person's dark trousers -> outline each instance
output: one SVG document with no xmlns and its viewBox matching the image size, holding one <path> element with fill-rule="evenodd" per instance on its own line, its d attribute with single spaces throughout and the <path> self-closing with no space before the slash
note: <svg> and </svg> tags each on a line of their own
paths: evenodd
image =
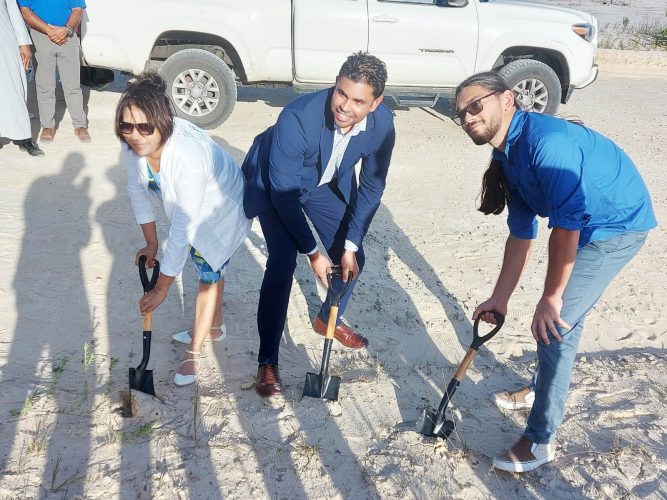
<svg viewBox="0 0 667 500">
<path fill-rule="evenodd" d="M 286 318 L 293 277 L 298 253 L 297 245 L 275 209 L 270 209 L 259 214 L 259 219 L 267 246 L 268 257 L 260 294 L 257 317 L 260 345 L 258 360 L 259 364 L 278 364 L 278 355 L 281 338 Z M 350 210 L 333 182 L 313 190 L 302 208 L 312 223 L 334 264 L 339 264 L 342 256 L 350 218 Z M 339 307 L 339 322 L 356 283 L 356 277 L 341 300 Z M 319 315 L 323 322 L 327 323 L 330 306 L 329 293 L 325 302 L 322 306 Z M 360 272 L 365 262 L 363 249 L 361 245 L 356 255 Z M 333 285 L 336 290 L 342 286 L 339 278 L 334 278 Z"/>
</svg>

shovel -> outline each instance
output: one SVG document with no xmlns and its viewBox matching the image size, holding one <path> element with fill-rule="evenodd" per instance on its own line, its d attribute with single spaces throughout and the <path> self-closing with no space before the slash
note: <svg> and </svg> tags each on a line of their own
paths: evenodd
<svg viewBox="0 0 667 500">
<path fill-rule="evenodd" d="M 332 281 L 332 276 L 342 276 L 342 270 L 341 266 L 333 266 L 327 276 L 331 305 L 328 321 L 320 373 L 318 374 L 307 372 L 302 397 L 310 397 L 335 401 L 338 399 L 341 378 L 337 376 L 333 376 L 329 375 L 329 361 L 338 313 L 338 308 L 340 300 L 348 289 L 353 278 L 351 271 L 348 276 L 348 280 L 340 290 L 336 292 L 333 288 Z"/>
<path fill-rule="evenodd" d="M 154 396 L 156 396 L 153 381 L 153 370 L 146 370 L 150 355 L 152 327 L 152 313 L 147 313 L 143 319 L 143 353 L 141 363 L 135 368 L 129 368 L 129 372 L 130 394 L 132 389 Z M 142 255 L 139 259 L 139 272 L 142 285 L 145 293 L 149 292 L 154 288 L 158 278 L 160 266 L 158 261 L 154 260 L 155 264 L 150 281 L 147 275 L 146 266 L 146 257 Z"/>
<path fill-rule="evenodd" d="M 438 437 L 447 438 L 451 433 L 455 427 L 454 422 L 445 419 L 445 412 L 456 390 L 463 379 L 468 369 L 478 352 L 479 347 L 494 336 L 501 328 L 505 320 L 504 316 L 497 312 L 491 311 L 495 318 L 496 322 L 495 328 L 485 335 L 480 338 L 478 328 L 482 313 L 475 321 L 473 327 L 473 340 L 470 347 L 458 367 L 453 377 L 449 383 L 445 393 L 436 412 L 431 412 L 423 411 L 421 418 L 417 421 L 416 428 L 417 432 L 430 437 Z"/>
</svg>

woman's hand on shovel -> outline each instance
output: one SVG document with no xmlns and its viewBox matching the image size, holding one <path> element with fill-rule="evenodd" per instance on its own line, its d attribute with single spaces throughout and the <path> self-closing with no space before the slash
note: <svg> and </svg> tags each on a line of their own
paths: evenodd
<svg viewBox="0 0 667 500">
<path fill-rule="evenodd" d="M 166 298 L 170 287 L 175 279 L 175 277 L 168 276 L 161 273 L 160 272 L 158 280 L 154 289 L 147 293 L 145 293 L 139 302 L 139 306 L 142 317 L 143 316 L 154 311 Z"/>
<path fill-rule="evenodd" d="M 165 299 L 167 295 L 168 290 L 162 290 L 156 287 L 156 288 L 149 292 L 143 295 L 139 302 L 139 306 L 142 317 L 143 316 L 154 311 Z"/>
<path fill-rule="evenodd" d="M 158 243 L 147 243 L 146 246 L 137 251 L 135 258 L 135 265 L 138 265 L 139 260 L 142 255 L 146 256 L 146 267 L 153 268 L 155 264 L 155 260 L 158 250 Z"/>
</svg>

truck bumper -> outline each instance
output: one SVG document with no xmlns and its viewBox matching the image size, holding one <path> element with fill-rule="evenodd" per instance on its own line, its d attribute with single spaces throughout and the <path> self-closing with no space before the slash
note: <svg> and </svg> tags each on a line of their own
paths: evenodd
<svg viewBox="0 0 667 500">
<path fill-rule="evenodd" d="M 565 89 L 563 91 L 561 98 L 561 103 L 566 104 L 569 100 L 572 94 L 575 89 L 581 89 L 591 84 L 596 80 L 599 73 L 599 69 L 597 64 L 593 64 L 589 77 L 582 83 L 578 85 L 570 85 Z"/>
</svg>

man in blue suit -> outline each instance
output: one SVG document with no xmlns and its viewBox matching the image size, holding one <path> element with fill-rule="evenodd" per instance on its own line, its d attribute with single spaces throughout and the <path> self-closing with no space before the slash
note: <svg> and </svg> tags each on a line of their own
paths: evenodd
<svg viewBox="0 0 667 500">
<path fill-rule="evenodd" d="M 258 216 L 267 245 L 268 257 L 260 294 L 257 317 L 260 345 L 258 358 L 259 366 L 255 387 L 262 396 L 283 395 L 283 389 L 278 370 L 278 355 L 298 252 L 307 255 L 314 274 L 326 286 L 326 276 L 333 263 L 342 265 L 344 280 L 352 272 L 353 282 L 340 302 L 335 338 L 347 347 L 359 349 L 367 346 L 368 340 L 340 320 L 364 264 L 363 239 L 381 200 L 395 139 L 392 112 L 382 103 L 387 74 L 385 64 L 370 54 L 359 52 L 350 56 L 342 66 L 333 88 L 299 97 L 285 107 L 275 125 L 256 137 L 242 167 L 247 180 L 244 205 L 247 218 Z M 328 296 L 313 323 L 315 332 L 324 335 L 331 301 Z M 307 219 L 312 223 L 326 251 L 326 255 L 319 249 Z M 361 165 L 358 183 L 354 167 L 360 159 Z"/>
</svg>

